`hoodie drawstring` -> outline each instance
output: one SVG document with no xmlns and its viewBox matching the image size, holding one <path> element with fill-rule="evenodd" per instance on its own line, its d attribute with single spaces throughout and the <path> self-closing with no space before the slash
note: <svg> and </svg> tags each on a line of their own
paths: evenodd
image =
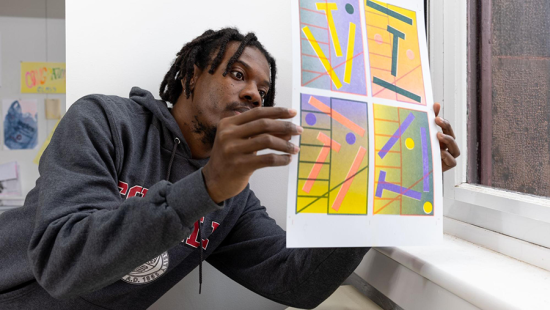
<svg viewBox="0 0 550 310">
<path fill-rule="evenodd" d="M 203 237 L 202 239 L 203 233 L 202 224 L 203 224 L 200 220 L 199 223 L 199 238 L 200 242 L 199 243 L 200 253 L 199 272 L 199 294 L 201 294 L 202 282 L 202 270 L 203 252 L 203 248 L 202 243 Z"/>
<path fill-rule="evenodd" d="M 177 147 L 180 143 L 180 139 L 176 137 L 174 140 L 175 144 L 174 145 L 169 163 L 168 168 L 166 179 L 168 182 L 171 173 L 171 169 L 175 155 L 177 148 Z"/>
<path fill-rule="evenodd" d="M 203 241 L 202 234 L 202 222 L 199 221 L 199 240 L 200 240 L 199 244 L 200 252 L 199 273 L 199 294 L 201 294 L 202 282 L 202 268 L 203 254 L 202 239 Z M 171 169 L 174 159 L 177 148 L 177 146 L 181 143 L 180 139 L 176 137 L 174 140 L 175 143 L 172 152 L 168 167 L 167 175 L 166 176 L 166 180 L 169 181 L 169 178 L 171 173 Z"/>
</svg>

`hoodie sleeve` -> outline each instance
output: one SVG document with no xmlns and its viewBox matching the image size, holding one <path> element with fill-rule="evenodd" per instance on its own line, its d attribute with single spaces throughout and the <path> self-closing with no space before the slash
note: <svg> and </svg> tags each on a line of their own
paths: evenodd
<svg viewBox="0 0 550 310">
<path fill-rule="evenodd" d="M 296 249 L 286 248 L 286 233 L 269 215 L 251 190 L 249 192 L 247 207 L 231 232 L 217 249 L 208 259 L 209 263 L 232 279 L 251 290 L 274 301 L 294 307 L 305 308 L 313 308 L 328 298 L 355 269 L 370 248 L 334 248 Z"/>
<path fill-rule="evenodd" d="M 48 147 L 41 158 L 39 167 L 40 177 L 37 182 L 39 193 L 34 229 L 28 248 L 28 256 L 35 277 L 40 285 L 56 298 L 70 298 L 97 290 L 120 279 L 136 267 L 176 245 L 189 234 L 194 223 L 203 216 L 222 207 L 213 202 L 206 191 L 201 171 L 197 171 L 175 183 L 161 181 L 150 188 L 145 197 L 120 198 L 116 168 L 121 164 L 117 150 L 118 132 L 108 119 L 113 119 L 99 96 L 88 96 L 78 101 L 68 111 L 58 126 Z"/>
</svg>

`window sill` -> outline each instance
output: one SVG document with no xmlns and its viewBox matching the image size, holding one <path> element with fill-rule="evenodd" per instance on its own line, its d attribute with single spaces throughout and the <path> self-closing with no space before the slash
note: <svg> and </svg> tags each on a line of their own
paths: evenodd
<svg viewBox="0 0 550 310">
<path fill-rule="evenodd" d="M 355 272 L 362 278 L 404 309 L 543 309 L 550 304 L 550 272 L 452 236 L 445 234 L 442 242 L 436 246 L 381 248 L 377 248 L 369 252 Z"/>
</svg>

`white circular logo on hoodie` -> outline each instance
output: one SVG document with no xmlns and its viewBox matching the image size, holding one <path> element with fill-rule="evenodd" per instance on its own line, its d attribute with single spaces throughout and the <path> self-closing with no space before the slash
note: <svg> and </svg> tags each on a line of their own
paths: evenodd
<svg viewBox="0 0 550 310">
<path fill-rule="evenodd" d="M 150 283 L 158 278 L 163 275 L 166 271 L 168 267 L 169 263 L 169 257 L 167 252 L 165 252 L 160 255 L 140 266 L 135 269 L 127 275 L 122 278 L 122 280 L 128 283 L 137 285 Z"/>
</svg>

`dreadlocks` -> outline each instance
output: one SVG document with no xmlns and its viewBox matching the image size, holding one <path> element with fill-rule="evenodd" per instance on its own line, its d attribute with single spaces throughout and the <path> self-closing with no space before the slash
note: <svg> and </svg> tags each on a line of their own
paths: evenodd
<svg viewBox="0 0 550 310">
<path fill-rule="evenodd" d="M 188 99 L 191 94 L 190 82 L 194 73 L 194 64 L 202 70 L 210 66 L 208 73 L 213 74 L 220 64 L 223 58 L 228 43 L 232 41 L 240 42 L 240 45 L 234 54 L 230 59 L 222 75 L 226 76 L 232 66 L 239 58 L 246 47 L 255 47 L 262 52 L 270 65 L 271 73 L 271 82 L 270 89 L 263 101 L 263 106 L 273 106 L 275 94 L 276 65 L 275 61 L 258 40 L 254 33 L 249 33 L 244 37 L 236 28 L 225 28 L 217 31 L 208 30 L 198 37 L 183 46 L 179 52 L 170 69 L 166 74 L 160 86 L 160 96 L 163 100 L 175 104 L 183 90 Z M 218 51 L 215 57 L 211 56 L 217 49 Z M 185 83 L 185 88 L 183 88 L 181 82 L 183 79 Z"/>
</svg>

